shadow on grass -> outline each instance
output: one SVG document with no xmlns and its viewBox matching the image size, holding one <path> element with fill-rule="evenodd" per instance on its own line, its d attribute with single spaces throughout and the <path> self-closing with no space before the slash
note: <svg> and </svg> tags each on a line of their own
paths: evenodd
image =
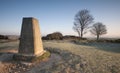
<svg viewBox="0 0 120 73">
<path fill-rule="evenodd" d="M 95 47 L 96 49 L 103 50 L 109 52 L 120 53 L 120 43 L 111 43 L 97 42 L 91 42 L 85 43 L 79 42 L 75 42 L 74 44 L 88 46 Z"/>
</svg>

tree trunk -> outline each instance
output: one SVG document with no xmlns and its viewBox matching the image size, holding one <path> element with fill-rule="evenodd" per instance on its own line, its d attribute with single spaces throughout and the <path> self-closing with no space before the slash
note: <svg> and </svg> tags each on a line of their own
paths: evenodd
<svg viewBox="0 0 120 73">
<path fill-rule="evenodd" d="M 81 29 L 81 38 L 83 38 L 83 31 Z"/>
<path fill-rule="evenodd" d="M 80 36 L 80 32 L 78 32 L 79 38 Z"/>
<path fill-rule="evenodd" d="M 99 34 L 97 34 L 97 42 L 99 39 Z"/>
</svg>

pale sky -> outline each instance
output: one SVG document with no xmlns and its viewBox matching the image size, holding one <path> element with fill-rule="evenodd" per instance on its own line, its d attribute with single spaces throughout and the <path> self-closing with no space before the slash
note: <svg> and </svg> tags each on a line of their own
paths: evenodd
<svg viewBox="0 0 120 73">
<path fill-rule="evenodd" d="M 42 35 L 46 35 L 50 33 L 58 31 L 62 33 L 64 35 L 77 35 L 77 33 L 73 31 L 72 26 L 73 28 L 74 17 L 76 13 L 80 10 L 84 9 L 88 9 L 90 12 L 90 13 L 94 18 L 94 22 L 101 22 L 105 25 L 106 25 L 108 31 L 107 31 L 108 33 L 102 37 L 120 37 L 120 0 L 0 0 L 0 34 L 19 35 L 21 30 L 22 20 L 23 17 L 34 17 L 38 19 L 39 21 L 40 26 Z M 88 37 L 92 37 L 93 35 L 92 36 L 89 32 L 84 36 Z"/>
</svg>

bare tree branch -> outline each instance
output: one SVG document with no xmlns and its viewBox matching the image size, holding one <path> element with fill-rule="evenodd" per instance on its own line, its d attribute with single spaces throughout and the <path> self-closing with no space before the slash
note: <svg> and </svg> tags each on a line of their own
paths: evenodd
<svg viewBox="0 0 120 73">
<path fill-rule="evenodd" d="M 90 31 L 93 35 L 97 35 L 97 40 L 99 40 L 99 36 L 107 33 L 106 26 L 104 25 L 100 22 L 96 23 L 92 26 L 92 27 Z"/>
<path fill-rule="evenodd" d="M 81 37 L 82 39 L 83 35 L 84 34 L 88 31 L 86 31 L 91 23 L 93 22 L 93 18 L 92 15 L 90 15 L 88 10 L 84 9 L 84 10 L 79 11 L 75 16 L 73 30 L 74 30 L 78 33 L 79 37 Z"/>
</svg>

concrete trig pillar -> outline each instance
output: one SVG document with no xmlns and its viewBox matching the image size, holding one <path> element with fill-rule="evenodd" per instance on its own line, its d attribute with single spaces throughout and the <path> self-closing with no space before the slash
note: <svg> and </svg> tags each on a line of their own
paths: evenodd
<svg viewBox="0 0 120 73">
<path fill-rule="evenodd" d="M 33 18 L 29 17 L 31 18 L 23 18 L 22 27 L 21 34 L 20 38 L 19 51 L 18 53 L 26 55 L 38 55 L 43 53 L 43 47 L 41 37 L 39 26 L 38 21 L 37 19 Z"/>
<path fill-rule="evenodd" d="M 19 49 L 17 54 L 13 56 L 14 59 L 19 60 L 28 61 L 33 59 L 34 58 L 41 56 L 45 51 L 44 51 L 42 42 L 41 37 L 39 26 L 38 21 L 37 19 L 30 17 L 26 18 L 23 18 L 22 25 L 21 33 L 20 38 Z"/>
</svg>

